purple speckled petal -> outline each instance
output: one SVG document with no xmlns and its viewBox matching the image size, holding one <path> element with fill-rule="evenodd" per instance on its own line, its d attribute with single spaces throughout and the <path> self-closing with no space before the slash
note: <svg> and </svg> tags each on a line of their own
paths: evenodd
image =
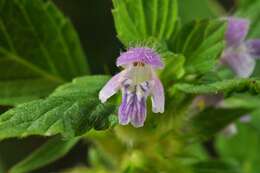
<svg viewBox="0 0 260 173">
<path fill-rule="evenodd" d="M 150 86 L 149 82 L 145 82 L 138 85 L 132 85 L 126 82 L 125 81 L 122 91 L 123 96 L 122 103 L 119 108 L 119 113 L 118 111 L 119 117 L 119 123 L 122 125 L 127 125 L 130 121 L 132 125 L 137 128 L 143 126 L 146 118 L 147 113 L 146 106 L 146 102 L 147 96 L 150 90 Z"/>
<path fill-rule="evenodd" d="M 152 111 L 155 113 L 162 113 L 164 112 L 165 100 L 164 89 L 162 84 L 160 80 L 155 76 L 154 75 L 154 80 L 153 78 L 154 84 L 151 95 L 152 95 L 151 100 L 152 98 Z"/>
<path fill-rule="evenodd" d="M 256 64 L 255 59 L 253 59 L 251 55 L 247 53 L 239 52 L 231 51 L 233 52 L 229 52 L 225 53 L 224 54 L 221 59 L 221 62 L 226 65 L 228 66 L 235 72 L 237 76 L 245 78 L 250 76 L 253 72 Z"/>
<path fill-rule="evenodd" d="M 131 116 L 131 123 L 134 127 L 139 128 L 137 127 L 142 127 L 144 124 L 146 117 L 147 114 L 146 109 L 146 99 L 144 96 L 141 100 L 137 100 L 134 107 L 133 106 L 133 110 Z"/>
<path fill-rule="evenodd" d="M 119 90 L 121 83 L 122 76 L 124 75 L 125 71 L 123 71 L 119 73 L 111 78 L 101 90 L 100 89 L 99 95 L 99 99 L 100 99 L 102 103 L 106 102 L 106 100 L 112 96 Z"/>
<path fill-rule="evenodd" d="M 228 27 L 226 33 L 226 40 L 228 44 L 228 46 L 234 46 L 239 44 L 243 41 L 244 41 L 247 35 L 249 28 L 249 20 L 240 18 L 230 17 L 228 19 L 227 17 L 228 23 Z"/>
<path fill-rule="evenodd" d="M 129 109 L 128 106 L 128 100 L 129 98 L 127 97 L 132 97 L 129 94 L 122 92 L 123 98 L 122 97 L 122 102 L 119 108 L 118 114 L 119 116 L 119 124 L 123 125 L 127 125 L 130 121 L 130 117 L 127 112 L 127 109 Z"/>
<path fill-rule="evenodd" d="M 162 63 L 160 55 L 156 53 L 153 49 L 149 48 L 142 47 L 140 48 L 131 48 L 126 52 L 123 53 L 118 57 L 117 62 L 117 66 L 124 66 L 130 64 L 134 62 L 142 62 L 146 64 L 148 64 L 155 68 L 163 68 L 164 64 Z"/>
<path fill-rule="evenodd" d="M 246 43 L 246 45 L 250 54 L 254 57 L 256 58 L 260 58 L 260 39 L 251 39 L 253 40 L 248 40 Z"/>
<path fill-rule="evenodd" d="M 127 125 L 131 120 L 131 124 L 135 127 L 142 127 L 144 124 L 146 117 L 146 98 L 144 97 L 140 100 L 138 100 L 138 95 L 137 97 L 136 93 L 124 93 L 123 96 L 122 104 L 120 105 L 119 112 L 119 123 L 122 125 Z"/>
</svg>

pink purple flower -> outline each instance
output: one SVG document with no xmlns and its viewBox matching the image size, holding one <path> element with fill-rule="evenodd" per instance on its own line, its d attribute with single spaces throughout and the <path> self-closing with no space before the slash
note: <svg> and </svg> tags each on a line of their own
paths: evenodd
<svg viewBox="0 0 260 173">
<path fill-rule="evenodd" d="M 248 33 L 250 24 L 249 20 L 240 18 L 230 17 L 226 18 L 228 25 L 227 30 L 225 34 L 225 37 L 227 45 L 221 57 L 220 62 L 225 65 L 226 65 L 233 70 L 235 74 L 239 77 L 248 77 L 252 74 L 256 64 L 256 60 L 260 55 L 260 39 L 255 39 L 245 40 Z M 204 106 L 207 107 L 211 106 L 215 107 L 219 107 L 224 99 L 222 95 L 218 93 L 218 95 L 203 96 L 199 96 L 194 100 L 194 104 L 198 106 L 201 101 L 204 101 Z M 227 136 L 232 136 L 237 133 L 237 129 L 235 124 L 231 123 L 223 130 L 223 134 Z M 241 122 L 246 122 L 250 121 L 250 115 L 246 115 L 241 117 Z"/>
<path fill-rule="evenodd" d="M 147 113 L 146 104 L 147 97 L 151 96 L 152 104 L 152 111 L 155 113 L 163 113 L 165 101 L 164 90 L 162 83 L 156 75 L 155 70 L 159 68 L 165 67 L 161 60 L 160 55 L 156 53 L 153 49 L 145 47 L 138 47 L 136 48 L 131 48 L 127 51 L 123 53 L 118 57 L 116 65 L 124 68 L 121 72 L 110 79 L 107 83 L 102 89 L 99 94 L 99 98 L 102 103 L 106 102 L 108 98 L 109 98 L 120 90 L 121 90 L 122 94 L 122 102 L 119 108 L 118 114 L 119 120 L 120 125 L 126 125 L 130 123 L 135 127 L 142 127 L 145 121 Z"/>
<path fill-rule="evenodd" d="M 248 77 L 252 74 L 256 64 L 255 60 L 260 56 L 260 39 L 256 39 L 246 40 L 246 37 L 248 33 L 250 24 L 249 20 L 240 18 L 230 17 L 228 19 L 227 17 L 228 25 L 228 26 L 225 37 L 226 38 L 227 46 L 222 55 L 221 59 L 221 63 L 224 64 L 228 66 L 234 71 L 237 76 L 242 77 Z"/>
</svg>

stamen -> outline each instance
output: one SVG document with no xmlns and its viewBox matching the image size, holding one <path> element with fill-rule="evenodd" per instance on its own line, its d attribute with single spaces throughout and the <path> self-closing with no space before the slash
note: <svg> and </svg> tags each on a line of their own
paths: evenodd
<svg viewBox="0 0 260 173">
<path fill-rule="evenodd" d="M 135 67 L 144 67 L 146 65 L 142 62 L 134 62 L 133 65 Z"/>
</svg>

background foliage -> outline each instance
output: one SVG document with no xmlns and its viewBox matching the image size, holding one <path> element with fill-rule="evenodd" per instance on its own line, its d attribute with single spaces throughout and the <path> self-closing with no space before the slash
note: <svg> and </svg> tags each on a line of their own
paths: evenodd
<svg viewBox="0 0 260 173">
<path fill-rule="evenodd" d="M 240 79 L 229 73 L 227 69 L 219 67 L 218 60 L 225 46 L 226 23 L 218 18 L 229 15 L 249 18 L 251 22 L 250 38 L 260 37 L 258 20 L 260 4 L 257 0 L 242 0 L 231 2 L 211 0 L 201 0 L 199 4 L 194 0 L 102 0 L 56 1 L 32 0 L 0 0 L 0 111 L 0 172 L 20 173 L 33 172 L 64 172 L 68 173 L 101 172 L 167 172 L 190 173 L 259 173 L 259 107 L 259 68 L 257 67 L 252 78 Z M 136 129 L 117 125 L 117 110 L 118 100 L 116 96 L 105 104 L 101 104 L 97 97 L 99 91 L 109 78 L 119 70 L 114 65 L 116 57 L 129 46 L 138 44 L 155 47 L 164 59 L 166 66 L 159 74 L 166 90 L 166 112 L 159 117 L 149 113 L 144 129 Z M 207 107 L 203 101 L 194 104 L 194 98 L 199 95 L 220 95 L 224 99 L 220 107 Z M 228 137 L 220 132 L 232 122 L 238 123 L 238 134 Z M 239 118 L 248 113 L 252 117 L 250 122 L 242 123 Z"/>
</svg>

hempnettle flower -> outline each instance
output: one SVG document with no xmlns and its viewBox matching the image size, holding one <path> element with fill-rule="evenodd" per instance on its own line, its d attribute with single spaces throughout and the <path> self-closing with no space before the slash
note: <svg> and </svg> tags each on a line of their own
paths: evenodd
<svg viewBox="0 0 260 173">
<path fill-rule="evenodd" d="M 227 45 L 220 59 L 220 63 L 226 65 L 239 77 L 248 77 L 252 74 L 256 64 L 256 60 L 260 55 L 260 39 L 245 40 L 249 30 L 249 20 L 245 19 L 232 17 L 227 17 L 228 26 L 227 30 L 225 34 L 225 38 Z M 210 95 L 198 96 L 193 102 L 198 108 L 200 104 L 208 108 L 210 106 L 219 107 L 224 99 L 220 93 L 216 95 Z M 227 136 L 231 136 L 237 133 L 237 129 L 235 124 L 231 122 L 222 132 Z M 245 123 L 250 121 L 250 115 L 246 115 L 241 117 L 240 121 Z"/>
<path fill-rule="evenodd" d="M 123 67 L 125 69 L 110 79 L 107 83 L 102 89 L 99 94 L 99 98 L 101 101 L 103 103 L 120 89 L 121 89 L 122 93 L 122 103 L 119 108 L 118 114 L 119 118 L 119 123 L 122 125 L 126 125 L 130 122 L 135 127 L 143 127 L 147 112 L 146 107 L 146 100 L 148 96 L 151 96 L 152 104 L 152 111 L 155 113 L 163 113 L 164 109 L 165 99 L 163 86 L 161 82 L 156 75 L 155 70 L 164 66 L 159 55 L 153 49 L 145 47 L 138 47 L 136 48 L 131 48 L 126 52 L 122 53 L 117 60 L 117 66 Z"/>
<path fill-rule="evenodd" d="M 255 60 L 260 56 L 260 39 L 256 39 L 246 40 L 246 37 L 248 33 L 249 29 L 249 20 L 240 18 L 230 17 L 228 18 L 227 19 L 228 23 L 228 27 L 226 33 L 226 38 L 227 46 L 222 55 L 221 59 L 221 63 L 226 65 L 230 67 L 235 73 L 237 76 L 242 77 L 248 77 L 252 74 L 256 64 Z"/>
</svg>

